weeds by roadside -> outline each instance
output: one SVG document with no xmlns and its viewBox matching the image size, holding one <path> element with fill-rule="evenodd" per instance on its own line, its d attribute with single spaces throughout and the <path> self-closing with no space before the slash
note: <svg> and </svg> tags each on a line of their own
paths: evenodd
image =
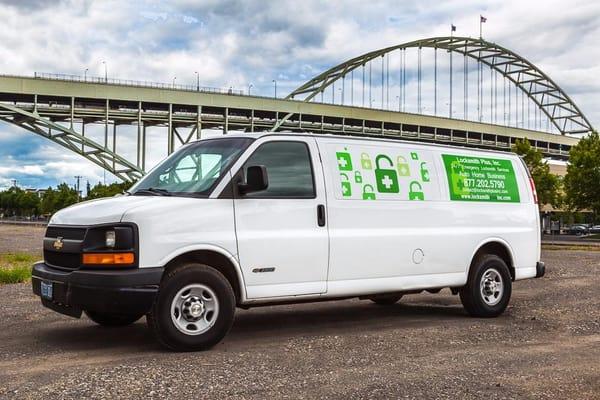
<svg viewBox="0 0 600 400">
<path fill-rule="evenodd" d="M 15 254 L 0 254 L 0 284 L 17 283 L 26 282 L 30 280 L 31 276 L 31 265 L 41 257 L 24 253 L 17 253 Z"/>
<path fill-rule="evenodd" d="M 591 251 L 600 251 L 600 246 L 589 245 L 581 244 L 566 245 L 558 244 L 542 244 L 542 250 L 548 250 L 552 251 L 559 250 L 570 250 Z"/>
</svg>

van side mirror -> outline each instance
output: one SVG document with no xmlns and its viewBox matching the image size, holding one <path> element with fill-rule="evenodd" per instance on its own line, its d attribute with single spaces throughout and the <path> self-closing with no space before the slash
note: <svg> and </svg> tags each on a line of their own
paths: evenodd
<svg viewBox="0 0 600 400">
<path fill-rule="evenodd" d="M 241 194 L 246 194 L 248 193 L 261 191 L 267 189 L 268 185 L 268 176 L 266 167 L 263 165 L 257 165 L 253 166 L 248 166 L 246 173 L 246 183 L 238 183 L 238 188 Z"/>
</svg>

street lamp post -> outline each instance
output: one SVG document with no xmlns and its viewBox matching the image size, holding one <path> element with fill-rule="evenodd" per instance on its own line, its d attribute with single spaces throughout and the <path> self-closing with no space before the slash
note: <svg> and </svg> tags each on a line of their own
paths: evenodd
<svg viewBox="0 0 600 400">
<path fill-rule="evenodd" d="M 175 82 L 177 78 L 178 77 L 173 77 L 172 83 L 172 87 L 175 88 Z"/>
<path fill-rule="evenodd" d="M 89 69 L 90 68 L 85 68 L 84 75 L 84 82 L 87 81 L 87 73 Z"/>
<path fill-rule="evenodd" d="M 102 64 L 104 64 L 105 76 L 105 83 L 107 83 L 108 82 L 107 77 L 107 65 L 106 61 L 102 61 Z"/>
<path fill-rule="evenodd" d="M 253 84 L 249 84 L 248 87 L 248 94 L 250 97 L 251 93 L 251 89 L 253 86 Z"/>
<path fill-rule="evenodd" d="M 200 87 L 199 84 L 199 72 L 196 71 L 195 73 L 197 78 L 197 90 L 198 92 Z"/>
<path fill-rule="evenodd" d="M 272 80 L 272 81 L 274 84 L 274 97 L 277 98 L 277 82 L 276 80 Z"/>
</svg>

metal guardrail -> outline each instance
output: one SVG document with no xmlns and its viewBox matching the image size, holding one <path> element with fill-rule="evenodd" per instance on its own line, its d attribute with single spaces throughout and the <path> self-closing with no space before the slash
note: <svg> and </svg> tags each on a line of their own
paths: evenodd
<svg viewBox="0 0 600 400">
<path fill-rule="evenodd" d="M 85 83 L 102 84 L 108 84 L 126 86 L 165 89 L 194 92 L 213 93 L 235 95 L 245 95 L 244 91 L 231 88 L 226 89 L 193 85 L 172 84 L 157 82 L 119 79 L 88 76 L 84 76 L 65 74 L 34 72 L 34 78 Z"/>
</svg>

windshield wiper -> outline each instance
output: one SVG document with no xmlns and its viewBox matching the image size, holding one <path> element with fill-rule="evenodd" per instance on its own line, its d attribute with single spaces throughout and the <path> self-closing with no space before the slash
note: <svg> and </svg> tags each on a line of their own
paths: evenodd
<svg viewBox="0 0 600 400">
<path fill-rule="evenodd" d="M 151 188 L 141 189 L 137 190 L 134 194 L 149 194 L 163 196 L 171 196 L 171 194 L 168 190 L 150 187 Z"/>
</svg>

